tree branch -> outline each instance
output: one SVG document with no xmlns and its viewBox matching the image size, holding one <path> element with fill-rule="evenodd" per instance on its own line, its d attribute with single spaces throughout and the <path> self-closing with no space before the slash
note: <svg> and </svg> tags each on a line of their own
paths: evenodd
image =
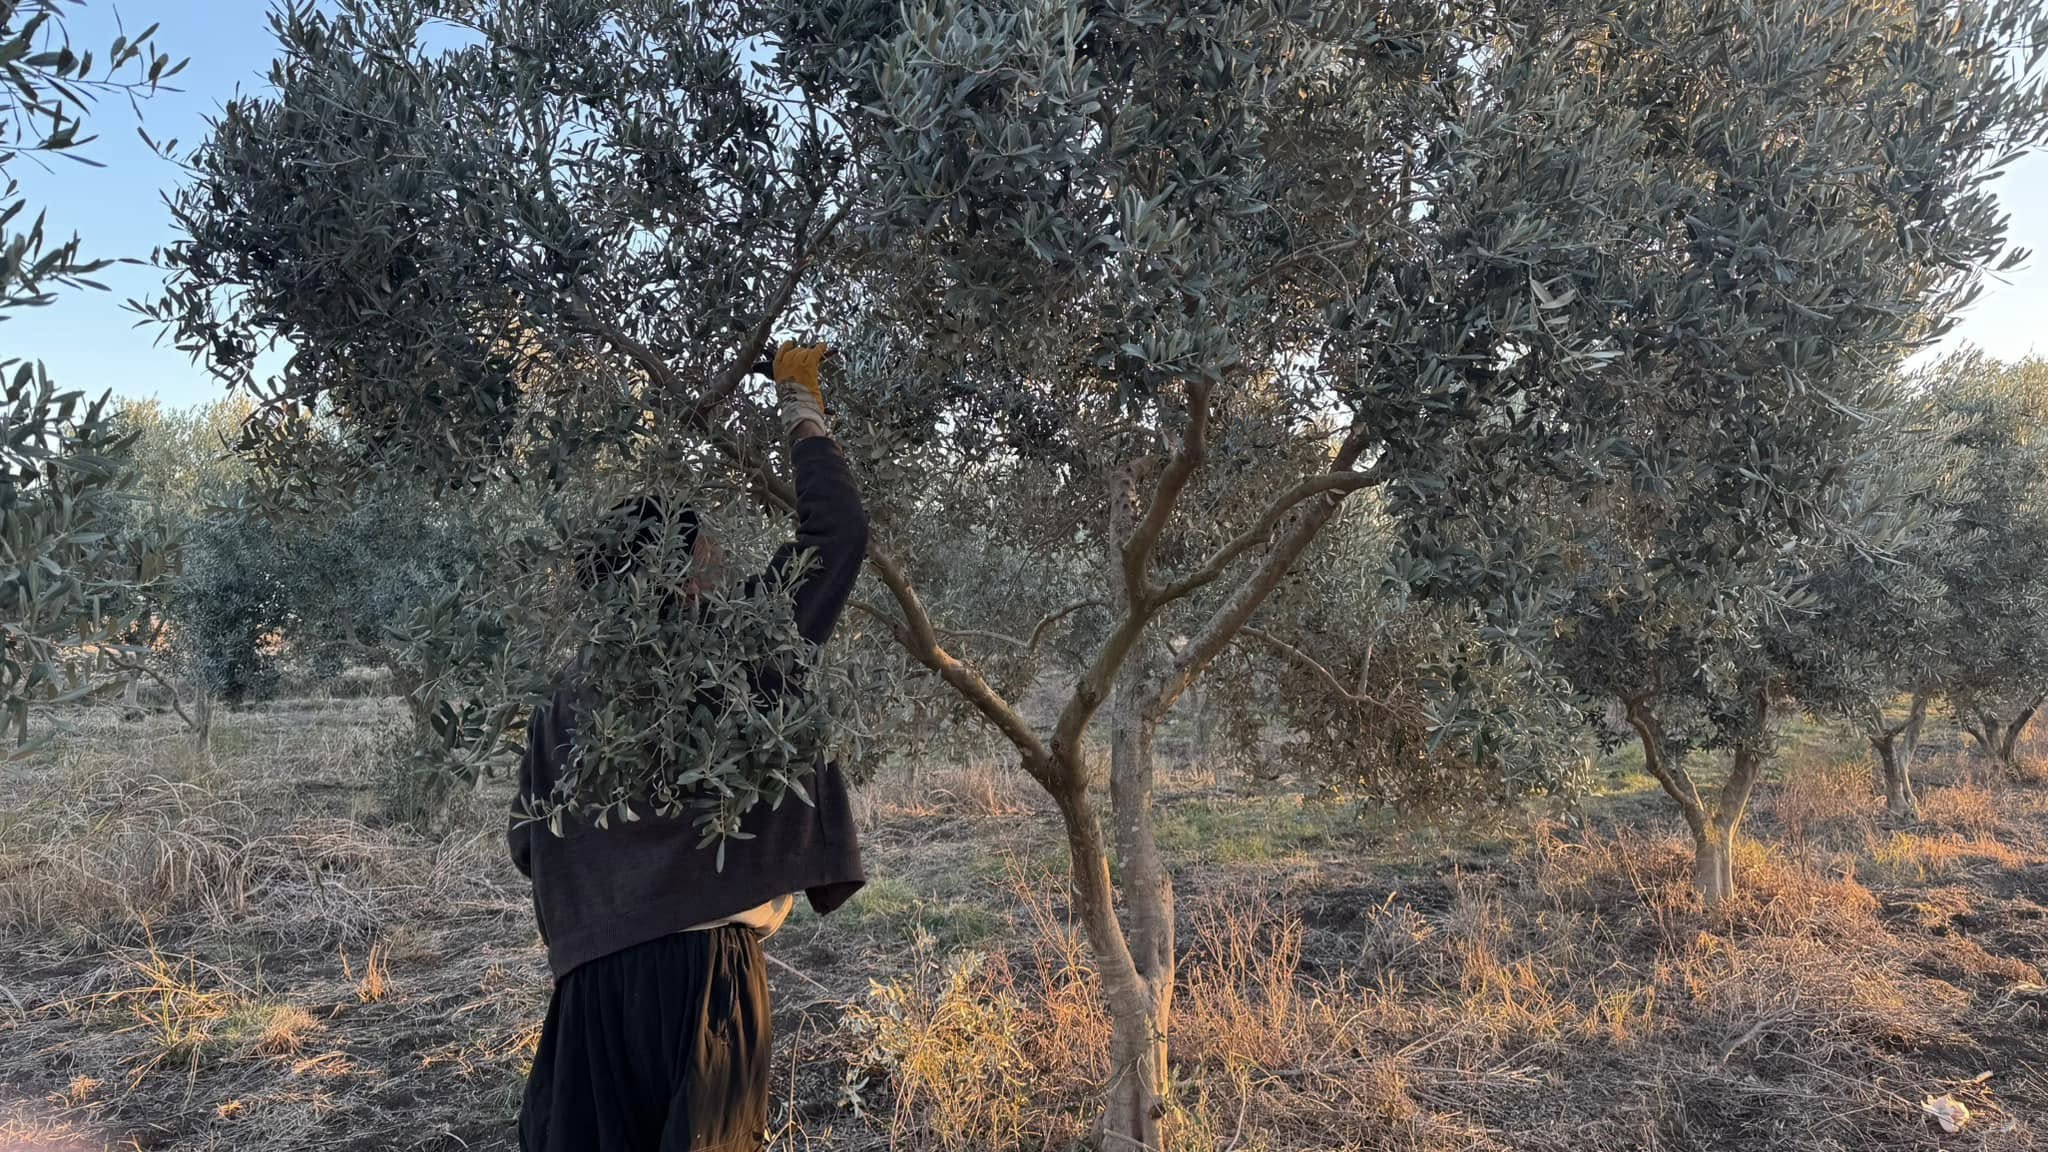
<svg viewBox="0 0 2048 1152">
<path fill-rule="evenodd" d="M 1207 383 L 1191 381 L 1188 385 L 1189 422 L 1180 446 L 1164 469 L 1145 513 L 1121 548 L 1122 568 L 1127 600 L 1135 613 L 1153 597 L 1148 571 L 1152 554 L 1178 500 L 1190 478 L 1206 458 L 1211 388 Z"/>
<path fill-rule="evenodd" d="M 1258 640 L 1322 680 L 1331 693 L 1354 705 L 1377 707 L 1392 712 L 1393 706 L 1389 701 L 1349 690 L 1327 667 L 1297 647 L 1281 640 L 1264 629 L 1247 625 L 1239 630 L 1241 634 Z"/>
<path fill-rule="evenodd" d="M 154 669 L 143 664 L 130 662 L 114 657 L 107 657 L 108 664 L 117 670 L 144 676 L 154 681 L 168 693 L 171 707 L 192 732 L 198 732 L 201 728 L 184 709 L 179 700 L 177 687 Z"/>
<path fill-rule="evenodd" d="M 800 239 L 791 257 L 790 265 L 775 296 L 747 337 L 738 356 L 715 384 L 685 412 L 684 421 L 691 425 L 699 425 L 738 388 L 739 384 L 759 360 L 771 335 L 774 324 L 779 321 L 792 298 L 816 246 L 834 231 L 845 218 L 860 197 L 850 194 L 814 235 Z M 807 229 L 820 201 L 815 199 L 798 228 L 800 236 Z"/>
<path fill-rule="evenodd" d="M 1050 789 L 1050 759 L 1046 746 L 1029 722 L 973 669 L 946 651 L 939 641 L 938 632 L 901 565 L 870 536 L 866 553 L 868 565 L 888 588 L 903 615 L 899 619 L 862 600 L 852 603 L 889 627 L 892 637 L 920 664 L 937 674 L 1011 741 L 1019 751 L 1026 771 Z M 744 445 L 722 431 L 710 430 L 709 441 L 753 482 L 759 498 L 786 511 L 796 508 L 795 489 L 745 449 Z"/>
<path fill-rule="evenodd" d="M 1051 791 L 1054 775 L 1046 747 L 1030 723 L 979 674 L 946 651 L 938 642 L 936 631 L 912 584 L 896 562 L 871 541 L 868 550 L 868 563 L 895 598 L 904 616 L 903 627 L 896 636 L 913 658 L 937 674 L 994 724 L 1020 750 L 1026 770 Z"/>
<path fill-rule="evenodd" d="M 1077 601 L 1044 616 L 1033 629 L 1026 647 L 1028 651 L 1035 652 L 1047 631 L 1054 625 L 1073 613 L 1085 608 L 1103 606 L 1104 602 L 1096 597 Z"/>
<path fill-rule="evenodd" d="M 1665 742 L 1661 728 L 1642 697 L 1623 699 L 1628 721 L 1637 733 L 1644 749 L 1646 769 L 1679 805 L 1689 827 L 1697 835 L 1703 831 L 1708 815 L 1694 783 L 1682 765 L 1668 763 L 1664 756 Z"/>
<path fill-rule="evenodd" d="M 1163 604 L 1189 595 L 1217 579 L 1234 561 L 1269 538 L 1282 520 L 1302 502 L 1327 493 L 1347 494 L 1382 483 L 1384 476 L 1375 470 L 1363 473 L 1351 472 L 1330 473 L 1304 479 L 1271 502 L 1252 526 L 1218 550 L 1198 569 L 1159 590 L 1155 597 Z"/>
<path fill-rule="evenodd" d="M 1359 473 L 1352 468 L 1366 445 L 1365 427 L 1354 424 L 1336 454 L 1330 472 L 1305 478 L 1270 502 L 1254 523 L 1211 556 L 1200 568 L 1159 590 L 1154 598 L 1162 605 L 1189 595 L 1220 577 L 1239 557 L 1267 540 L 1283 521 L 1300 503 L 1331 492 L 1342 496 L 1386 481 L 1388 470 L 1378 466 Z"/>
<path fill-rule="evenodd" d="M 1724 781 L 1718 797 L 1714 818 L 1722 826 L 1733 829 L 1740 820 L 1750 798 L 1766 757 L 1768 733 L 1769 688 L 1767 684 L 1757 686 L 1752 695 L 1752 730 L 1744 734 L 1735 747 L 1729 777 Z"/>
<path fill-rule="evenodd" d="M 1244 626 L 1276 588 L 1309 545 L 1332 518 L 1349 490 L 1322 492 L 1272 548 L 1261 563 L 1213 613 L 1158 686 L 1146 709 L 1148 720 L 1157 722 Z"/>
<path fill-rule="evenodd" d="M 709 389 L 685 410 L 681 419 L 686 426 L 704 428 L 711 414 L 732 394 L 761 357 L 775 325 L 786 310 L 809 263 L 809 253 L 843 221 L 858 197 L 850 196 L 816 234 L 799 241 L 778 290 L 742 344 L 740 352 Z M 586 332 L 610 342 L 649 375 L 659 392 L 680 397 L 686 390 L 662 355 L 611 320 L 598 314 L 585 300 L 575 300 L 570 318 Z M 806 231 L 818 204 L 814 201 L 798 231 Z"/>
</svg>

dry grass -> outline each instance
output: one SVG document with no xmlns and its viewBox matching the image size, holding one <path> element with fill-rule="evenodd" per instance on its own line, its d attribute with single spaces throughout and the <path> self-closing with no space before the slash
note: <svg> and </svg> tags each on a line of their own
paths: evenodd
<svg viewBox="0 0 2048 1152">
<path fill-rule="evenodd" d="M 1979 839 L 2011 834 L 2014 830 L 2006 815 L 2006 805 L 1989 788 L 1977 783 L 1960 783 L 1955 785 L 1932 790 L 1921 801 L 1921 819 L 1940 828 L 1962 832 Z"/>
<path fill-rule="evenodd" d="M 0 983 L 21 1006 L 0 1062 L 0 1082 L 38 1093 L 49 1107 L 18 1126 L 104 1147 L 134 1135 L 149 1147 L 330 1148 L 337 1130 L 356 1148 L 418 1146 L 421 1132 L 449 1147 L 488 1146 L 505 1132 L 506 1103 L 531 1054 L 506 1040 L 535 1020 L 546 995 L 523 895 L 503 872 L 496 828 L 480 806 L 460 833 L 432 839 L 373 823 L 372 759 L 388 703 L 346 700 L 223 716 L 216 764 L 198 764 L 172 721 L 129 724 L 89 711 L 52 755 L 1 768 L 10 790 L 0 811 Z M 393 941 L 434 966 L 419 980 L 392 981 Z M 517 969 L 524 979 L 491 983 L 485 973 Z"/>
<path fill-rule="evenodd" d="M 341 955 L 344 979 L 353 983 L 358 1002 L 368 1004 L 385 999 L 390 990 L 388 957 L 381 942 L 372 945 L 364 961 L 363 970 L 360 977 L 353 971 L 345 949 Z"/>
<path fill-rule="evenodd" d="M 1632 801 L 1589 805 L 1591 828 L 1397 834 L 1282 789 L 1235 791 L 1210 770 L 1181 770 L 1162 786 L 1161 833 L 1179 878 L 1181 955 L 1172 1036 L 1177 1151 L 1727 1148 L 1803 1152 L 1871 1147 L 1942 1148 L 1918 1102 L 1947 1092 L 1971 1107 L 1970 1148 L 2023 1149 L 2048 1141 L 2048 1027 L 2040 961 L 2048 947 L 2048 797 L 2010 782 L 1976 782 L 1966 759 L 1945 752 L 1924 766 L 1921 821 L 1904 829 L 1880 823 L 1872 773 L 1851 749 L 1813 738 L 1788 755 L 1737 855 L 1741 895 L 1709 914 L 1691 892 L 1688 849 L 1660 809 Z M 375 798 L 378 701 L 332 699 L 225 716 L 215 764 L 193 763 L 175 726 L 82 715 L 82 735 L 0 777 L 0 1009 L 10 1040 L 1 1050 L 0 1148 L 314 1149 L 505 1149 L 547 990 L 524 885 L 500 858 L 497 798 L 463 809 L 435 836 L 378 822 Z M 778 939 L 778 1149 L 1066 1149 L 1085 1136 L 1106 1070 L 1109 1028 L 1066 893 L 1061 846 L 1040 798 L 1009 762 L 994 757 L 875 783 L 861 798 L 871 889 L 829 921 L 800 914 Z"/>
<path fill-rule="evenodd" d="M 1767 792 L 1769 810 L 1788 841 L 1796 846 L 1836 847 L 1857 842 L 1870 832 L 1882 807 L 1881 795 L 1873 785 L 1873 770 L 1867 761 L 1831 756 L 1787 756 L 1777 787 Z"/>
<path fill-rule="evenodd" d="M 1018 816 L 1030 811 L 1040 794 L 1013 757 L 973 756 L 954 764 L 908 767 L 891 779 L 879 781 L 863 793 L 869 821 L 948 817 L 968 819 Z"/>
</svg>

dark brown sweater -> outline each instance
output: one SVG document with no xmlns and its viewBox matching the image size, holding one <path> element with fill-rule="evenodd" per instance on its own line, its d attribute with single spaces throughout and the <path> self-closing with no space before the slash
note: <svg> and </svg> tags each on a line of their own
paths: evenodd
<svg viewBox="0 0 2048 1152">
<path fill-rule="evenodd" d="M 562 836 L 516 815 L 521 801 L 550 794 L 560 765 L 573 753 L 579 694 L 575 684 L 566 682 L 532 718 L 508 840 L 513 862 L 532 880 L 536 912 L 555 978 L 590 960 L 801 891 L 820 914 L 837 909 L 865 883 L 845 780 L 837 764 L 821 763 L 804 785 L 812 805 L 791 794 L 777 808 L 756 807 L 740 821 L 746 837 L 727 840 L 723 869 L 716 866 L 716 845 L 699 848 L 689 814 L 666 818 L 650 815 L 600 829 L 586 821 L 565 822 Z M 857 579 L 866 547 L 867 523 L 857 487 L 837 445 L 822 436 L 799 440 L 791 451 L 797 502 L 797 538 L 777 551 L 769 570 L 776 573 L 808 549 L 816 558 L 791 591 L 798 631 L 814 645 L 828 640 Z"/>
</svg>

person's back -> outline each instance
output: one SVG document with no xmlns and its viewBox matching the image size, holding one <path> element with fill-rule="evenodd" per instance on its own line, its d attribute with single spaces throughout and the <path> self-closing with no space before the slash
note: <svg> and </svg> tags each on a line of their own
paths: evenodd
<svg viewBox="0 0 2048 1152">
<path fill-rule="evenodd" d="M 822 914 L 841 906 L 864 882 L 845 780 L 836 764 L 821 762 L 803 787 L 807 796 L 755 807 L 740 820 L 742 836 L 704 845 L 688 813 L 608 823 L 564 819 L 558 832 L 525 816 L 536 798 L 549 797 L 574 748 L 577 722 L 589 711 L 586 691 L 574 669 L 532 721 L 508 841 L 514 862 L 533 882 L 536 913 L 556 986 L 522 1107 L 519 1136 L 527 1152 L 740 1149 L 758 1147 L 767 1117 L 771 1024 L 759 941 L 778 927 L 799 892 Z M 858 575 L 866 544 L 866 518 L 849 468 L 826 431 L 816 380 L 821 349 L 783 349 L 775 365 L 797 496 L 797 533 L 770 564 L 770 585 L 789 589 L 798 632 L 813 646 L 828 640 Z M 693 550 L 707 549 L 686 511 Z M 799 556 L 808 562 L 793 579 L 784 572 Z"/>
</svg>

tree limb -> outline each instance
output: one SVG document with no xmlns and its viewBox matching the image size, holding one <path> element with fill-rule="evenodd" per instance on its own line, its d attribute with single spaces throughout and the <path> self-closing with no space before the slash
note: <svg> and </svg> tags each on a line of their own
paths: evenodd
<svg viewBox="0 0 2048 1152">
<path fill-rule="evenodd" d="M 1645 753 L 1645 768 L 1679 805 L 1688 825 L 1697 836 L 1703 831 L 1708 815 L 1690 774 L 1679 764 L 1668 763 L 1664 756 L 1665 741 L 1662 730 L 1643 697 L 1631 697 L 1622 699 L 1628 720 L 1638 735 Z"/>
<path fill-rule="evenodd" d="M 703 428 L 716 408 L 730 397 L 761 357 L 775 325 L 786 310 L 809 263 L 809 253 L 843 221 L 858 197 L 850 196 L 816 234 L 799 240 L 778 290 L 750 332 L 733 362 L 720 374 L 718 380 L 682 414 L 681 420 L 687 426 Z M 571 318 L 583 331 L 611 343 L 649 375 L 659 392 L 679 396 L 686 391 L 663 355 L 578 298 L 570 311 Z M 815 200 L 797 229 L 805 232 L 818 204 Z"/>
<path fill-rule="evenodd" d="M 698 426 L 738 388 L 739 384 L 759 360 L 771 335 L 773 326 L 781 317 L 792 298 L 817 244 L 832 233 L 845 218 L 860 197 L 850 194 L 814 236 L 802 237 L 820 202 L 814 199 L 798 229 L 800 238 L 792 254 L 789 267 L 775 296 L 747 337 L 739 355 L 714 385 L 684 413 L 684 422 Z"/>
<path fill-rule="evenodd" d="M 1026 646 L 1028 651 L 1035 652 L 1049 628 L 1073 613 L 1085 608 L 1103 606 L 1104 602 L 1096 598 L 1089 598 L 1075 602 L 1045 615 L 1034 628 Z"/>
<path fill-rule="evenodd" d="M 1752 695 L 1752 730 L 1744 734 L 1735 747 L 1729 777 L 1724 781 L 1718 797 L 1714 818 L 1721 826 L 1732 829 L 1739 823 L 1752 793 L 1766 757 L 1768 730 L 1769 689 L 1767 684 L 1757 686 Z"/>
<path fill-rule="evenodd" d="M 1122 569 L 1127 599 L 1135 612 L 1153 596 L 1148 570 L 1154 549 L 1186 484 L 1206 457 L 1210 417 L 1211 388 L 1207 383 L 1191 381 L 1188 385 L 1189 422 L 1180 446 L 1164 468 L 1145 513 L 1121 548 Z"/>
<path fill-rule="evenodd" d="M 1364 446 L 1363 428 L 1354 425 L 1337 455 L 1331 472 L 1305 478 L 1270 502 L 1253 524 L 1218 550 L 1199 568 L 1159 590 L 1154 598 L 1162 605 L 1189 595 L 1217 579 L 1237 559 L 1269 538 L 1288 514 L 1304 501 L 1329 493 L 1344 495 L 1383 483 L 1389 474 L 1379 466 L 1359 473 L 1351 468 Z"/>
<path fill-rule="evenodd" d="M 1301 483 L 1273 503 L 1260 521 L 1278 524 L 1291 508 L 1299 511 L 1294 525 L 1270 548 L 1264 559 L 1209 617 L 1158 685 L 1144 712 L 1150 722 L 1158 722 L 1258 610 L 1337 511 L 1346 496 L 1383 478 L 1379 468 L 1360 473 L 1351 471 L 1367 441 L 1363 425 L 1353 425 L 1332 462 L 1336 471 Z M 1336 483 L 1356 476 L 1356 482 Z M 1219 573 L 1229 560 L 1215 568 Z M 1162 596 L 1160 605 L 1171 600 Z"/>
<path fill-rule="evenodd" d="M 1349 690 L 1327 667 L 1297 647 L 1281 640 L 1264 629 L 1247 625 L 1239 630 L 1240 634 L 1259 640 L 1299 666 L 1317 676 L 1333 694 L 1354 705 L 1372 706 L 1391 711 L 1393 707 L 1389 701 Z"/>
<path fill-rule="evenodd" d="M 871 541 L 868 550 L 868 564 L 896 599 L 904 617 L 904 627 L 896 636 L 913 658 L 936 673 L 995 725 L 1020 750 L 1026 770 L 1051 790 L 1053 775 L 1048 749 L 1028 721 L 979 674 L 946 651 L 938 642 L 936 631 L 915 590 L 897 562 Z"/>
<path fill-rule="evenodd" d="M 176 686 L 154 669 L 144 664 L 130 662 L 112 657 L 107 657 L 108 664 L 117 670 L 144 676 L 154 681 L 169 694 L 171 707 L 192 732 L 200 732 L 200 727 L 183 708 L 180 702 Z"/>
<path fill-rule="evenodd" d="M 889 626 L 891 635 L 917 662 L 938 675 L 1008 738 L 1018 750 L 1028 773 L 1049 787 L 1051 759 L 1044 743 L 1028 721 L 976 671 L 943 649 L 933 622 L 900 564 L 871 536 L 866 553 L 868 566 L 890 591 L 902 614 L 899 619 L 863 601 L 853 601 L 866 613 Z M 754 483 L 759 498 L 787 510 L 795 509 L 795 490 L 729 434 L 714 430 L 709 433 L 710 442 Z"/>
<path fill-rule="evenodd" d="M 1324 493 L 1267 553 L 1266 557 L 1211 616 L 1157 687 L 1146 709 L 1147 718 L 1156 723 L 1253 616 L 1337 510 L 1343 495 Z"/>
</svg>

